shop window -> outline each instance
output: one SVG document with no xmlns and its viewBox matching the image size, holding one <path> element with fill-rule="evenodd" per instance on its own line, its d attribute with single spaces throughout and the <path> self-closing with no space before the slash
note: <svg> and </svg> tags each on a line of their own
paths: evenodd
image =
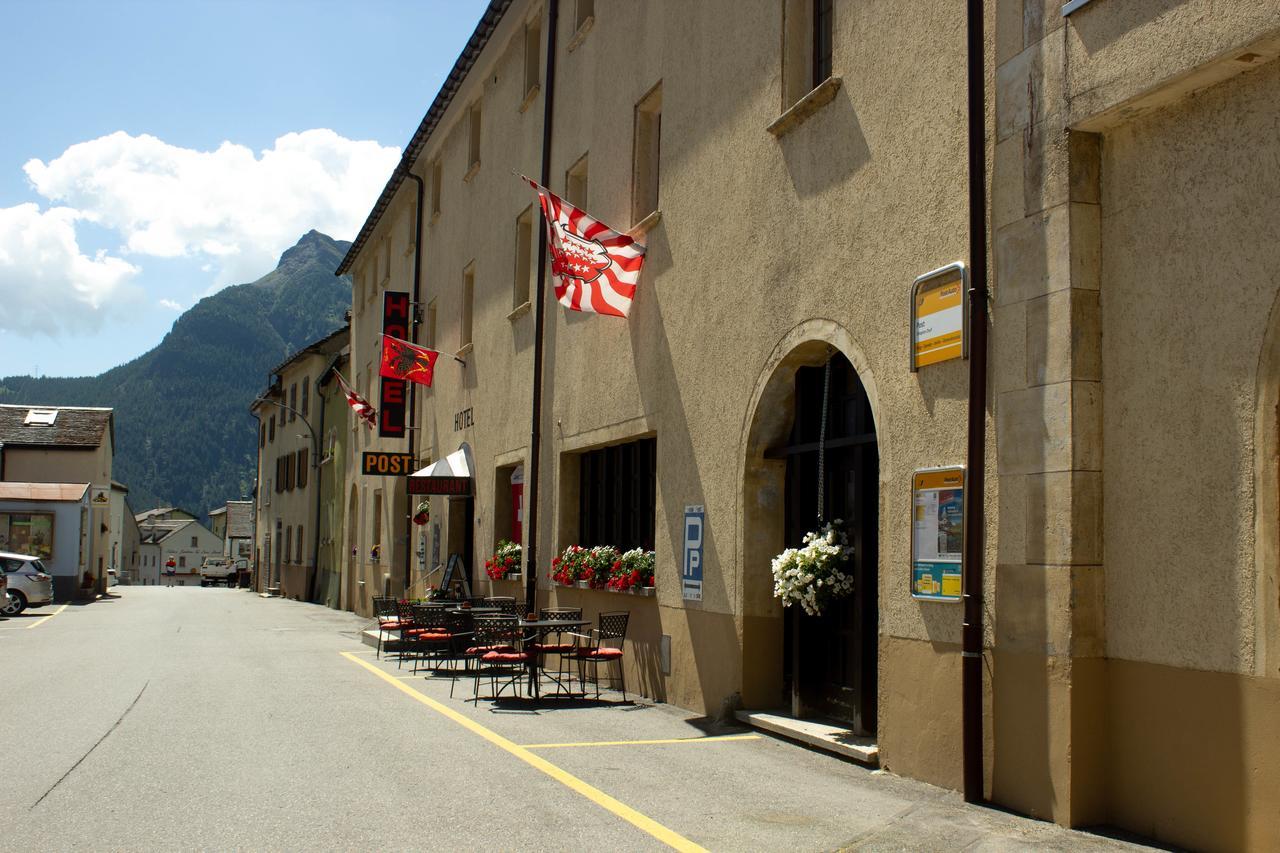
<svg viewBox="0 0 1280 853">
<path fill-rule="evenodd" d="M 654 549 L 655 529 L 656 466 L 656 438 L 647 438 L 582 453 L 579 458 L 579 529 L 577 543 L 585 546 L 612 545 L 623 551 L 638 547 L 650 550 Z"/>
<path fill-rule="evenodd" d="M 524 88 L 526 104 L 538 90 L 540 83 L 541 57 L 540 47 L 541 43 L 541 35 L 540 22 L 536 20 L 526 24 L 524 40 Z"/>
<path fill-rule="evenodd" d="M 517 217 L 516 228 L 515 253 L 515 266 L 513 286 L 513 309 L 530 301 L 531 279 L 535 268 L 533 262 L 533 208 L 531 204 Z"/>
<path fill-rule="evenodd" d="M 660 153 L 662 101 L 662 89 L 660 83 L 635 106 L 633 163 L 632 222 L 637 224 L 659 209 Z"/>
<path fill-rule="evenodd" d="M 588 201 L 587 195 L 588 185 L 588 155 L 584 153 L 574 165 L 566 172 L 565 189 L 565 198 L 573 205 L 581 209 L 586 209 Z"/>
</svg>

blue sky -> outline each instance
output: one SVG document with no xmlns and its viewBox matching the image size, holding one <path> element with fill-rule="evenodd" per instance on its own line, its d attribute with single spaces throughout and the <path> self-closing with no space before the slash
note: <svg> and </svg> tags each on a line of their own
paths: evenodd
<svg viewBox="0 0 1280 853">
<path fill-rule="evenodd" d="M 0 114 L 6 118 L 0 128 L 0 374 L 92 375 L 142 354 L 159 342 L 182 310 L 223 286 L 255 279 L 273 268 L 279 254 L 312 226 L 345 240 L 352 238 L 486 5 L 482 0 L 365 0 L 343 3 L 305 0 L 113 0 L 42 0 L 5 3 L 0 49 Z"/>
</svg>

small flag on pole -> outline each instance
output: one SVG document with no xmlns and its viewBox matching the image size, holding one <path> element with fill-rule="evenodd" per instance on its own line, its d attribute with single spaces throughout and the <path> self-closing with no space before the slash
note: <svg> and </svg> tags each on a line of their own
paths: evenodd
<svg viewBox="0 0 1280 853">
<path fill-rule="evenodd" d="M 557 301 L 571 310 L 626 317 L 630 309 L 644 259 L 646 249 L 629 236 L 615 231 L 535 182 L 522 176 L 537 192 L 548 229 L 548 242 L 552 258 L 552 274 L 559 278 L 554 285 Z"/>
<path fill-rule="evenodd" d="M 385 334 L 382 337 L 382 354 L 379 374 L 387 378 L 407 380 L 430 387 L 432 383 L 435 363 L 440 353 Z"/>
<path fill-rule="evenodd" d="M 359 418 L 371 429 L 375 428 L 377 416 L 374 407 L 351 388 L 341 375 L 335 369 L 334 373 L 349 405 Z"/>
</svg>

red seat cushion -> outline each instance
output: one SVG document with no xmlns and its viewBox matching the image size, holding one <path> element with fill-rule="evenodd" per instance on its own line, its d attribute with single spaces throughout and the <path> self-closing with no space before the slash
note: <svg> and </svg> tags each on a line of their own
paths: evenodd
<svg viewBox="0 0 1280 853">
<path fill-rule="evenodd" d="M 415 629 L 406 632 L 411 638 L 428 641 L 446 641 L 452 639 L 452 634 L 445 632 L 435 632 L 425 629 Z"/>
<path fill-rule="evenodd" d="M 574 650 L 577 647 L 571 643 L 563 643 L 553 644 L 531 644 L 531 649 L 536 652 L 541 653 L 554 653 L 565 654 Z"/>
<path fill-rule="evenodd" d="M 393 618 L 389 619 L 379 620 L 379 624 L 381 628 L 388 629 L 398 628 L 401 620 Z"/>
<path fill-rule="evenodd" d="M 526 663 L 533 658 L 532 652 L 502 651 L 489 651 L 482 656 L 482 661 L 490 663 Z"/>
<path fill-rule="evenodd" d="M 469 655 L 477 655 L 492 651 L 509 652 L 515 652 L 514 647 L 509 645 L 490 645 L 488 646 L 474 646 L 467 648 L 465 653 Z"/>
<path fill-rule="evenodd" d="M 623 655 L 623 650 L 615 648 L 600 648 L 596 649 L 584 650 L 575 656 L 586 659 L 609 660 L 620 659 Z"/>
</svg>

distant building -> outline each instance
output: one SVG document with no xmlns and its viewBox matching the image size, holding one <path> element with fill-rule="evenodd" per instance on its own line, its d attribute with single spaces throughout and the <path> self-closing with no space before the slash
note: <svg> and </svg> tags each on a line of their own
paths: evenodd
<svg viewBox="0 0 1280 853">
<path fill-rule="evenodd" d="M 38 556 L 53 579 L 54 598 L 61 601 L 72 599 L 81 593 L 83 580 L 92 555 L 86 546 L 92 538 L 94 510 L 89 505 L 90 488 L 88 483 L 46 483 L 0 482 L 0 550 Z"/>
<path fill-rule="evenodd" d="M 108 568 L 115 570 L 118 579 L 124 583 L 137 583 L 140 566 L 140 531 L 135 517 L 128 503 L 128 488 L 122 484 L 113 480 L 111 490 L 109 532 L 109 545 Z"/>
<path fill-rule="evenodd" d="M 223 541 L 206 527 L 194 519 L 176 517 L 172 518 L 150 518 L 139 522 L 141 536 L 140 555 L 142 583 L 152 585 L 162 582 L 165 563 L 172 556 L 176 564 L 176 584 L 181 585 L 198 585 L 200 581 L 199 569 L 206 557 L 218 557 L 222 555 Z"/>
<path fill-rule="evenodd" d="M 225 540 L 227 523 L 226 515 L 227 511 L 225 506 L 211 510 L 208 514 L 209 518 L 209 529 L 217 536 L 221 539 Z"/>
<path fill-rule="evenodd" d="M 253 537 L 253 501 L 228 501 L 225 505 L 209 512 L 210 530 L 224 541 L 224 554 L 232 559 L 245 559 L 251 561 Z"/>
<path fill-rule="evenodd" d="M 57 562 L 65 572 L 74 561 L 76 575 L 55 575 L 55 595 L 64 598 L 83 593 L 105 592 L 107 562 L 110 555 L 110 515 L 114 440 L 113 411 L 108 408 L 11 405 L 0 406 L 0 480 L 17 484 L 51 484 L 85 486 L 89 493 L 85 521 L 78 525 L 84 536 L 77 547 L 77 560 L 67 561 L 62 554 Z M 60 492 L 60 502 L 72 493 L 65 489 Z"/>
</svg>

